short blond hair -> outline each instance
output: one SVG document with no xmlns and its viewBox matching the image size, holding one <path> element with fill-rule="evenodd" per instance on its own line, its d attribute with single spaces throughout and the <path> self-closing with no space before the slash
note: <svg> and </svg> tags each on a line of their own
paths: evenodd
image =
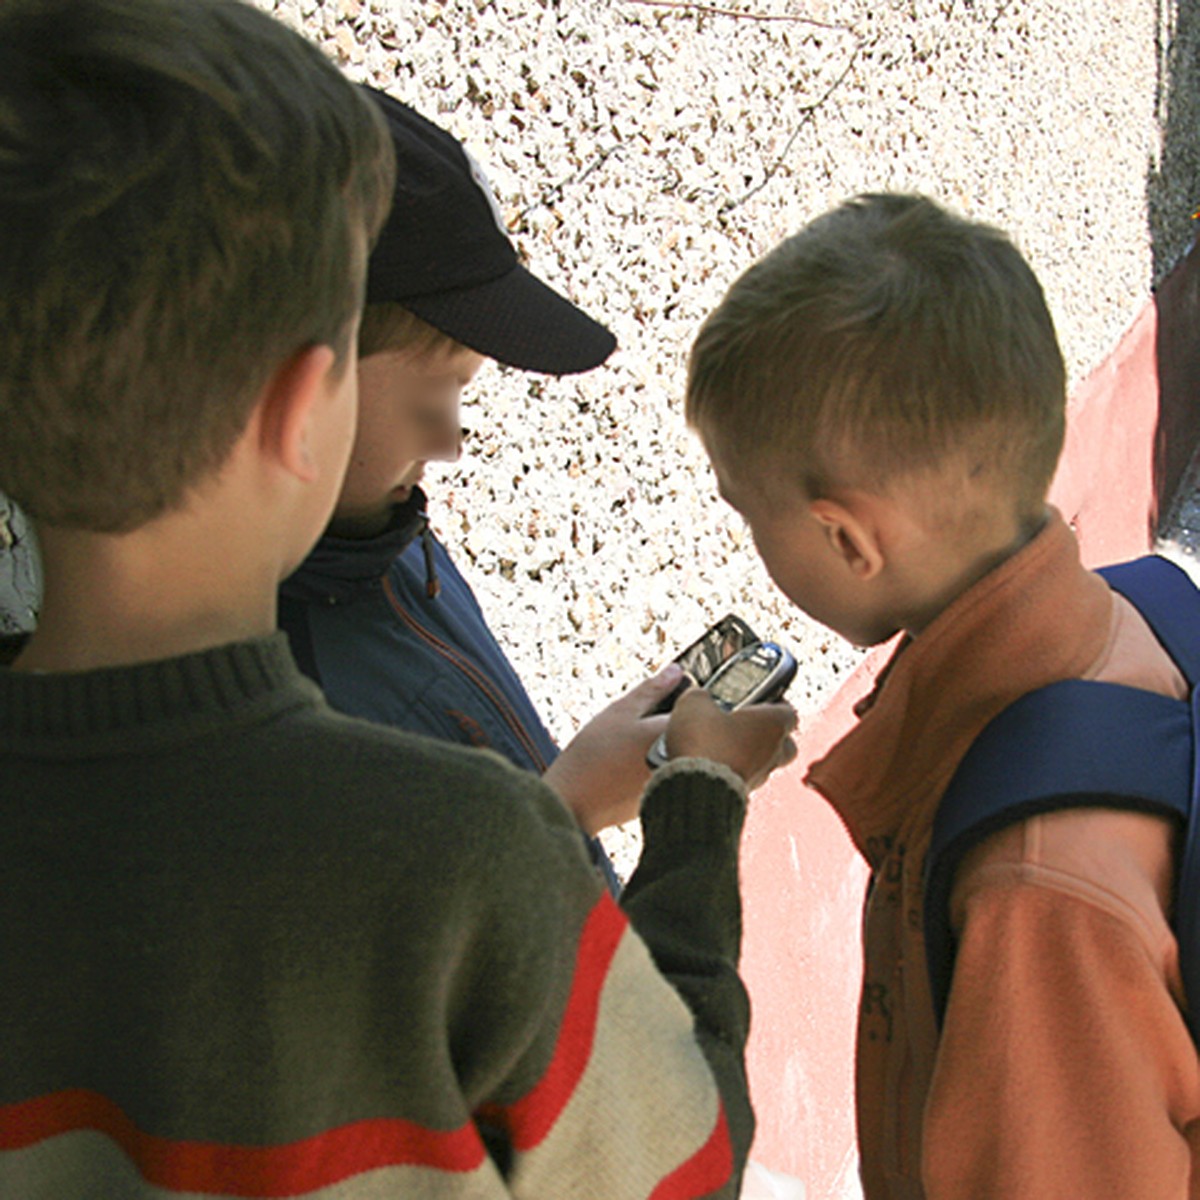
<svg viewBox="0 0 1200 1200">
<path fill-rule="evenodd" d="M 731 467 L 767 491 L 799 490 L 814 499 L 841 485 L 884 492 L 897 478 L 931 472 L 952 456 L 961 456 L 966 470 L 995 484 L 1025 511 L 1042 506 L 1062 447 L 1065 423 L 1065 367 L 1040 284 L 1014 244 L 998 229 L 953 215 L 927 198 L 911 195 L 863 195 L 836 208 L 785 241 L 741 276 L 702 326 L 690 353 L 686 398 L 687 419 L 707 441 L 714 438 Z"/>
<path fill-rule="evenodd" d="M 396 302 L 369 303 L 364 310 L 359 330 L 358 353 L 360 359 L 381 353 L 403 352 L 420 358 L 454 353 L 466 347 Z"/>
</svg>

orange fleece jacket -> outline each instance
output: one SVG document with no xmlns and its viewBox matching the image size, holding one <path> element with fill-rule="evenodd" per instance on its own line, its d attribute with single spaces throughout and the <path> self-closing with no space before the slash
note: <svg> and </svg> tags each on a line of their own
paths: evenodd
<svg viewBox="0 0 1200 1200">
<path fill-rule="evenodd" d="M 944 1029 L 938 1038 L 927 981 L 922 922 L 922 873 L 937 803 L 971 741 L 991 718 L 1023 693 L 1058 679 L 1096 677 L 1181 697 L 1185 683 L 1136 610 L 1081 564 L 1074 536 L 1056 511 L 1036 538 L 951 605 L 922 634 L 902 645 L 859 710 L 861 720 L 808 775 L 839 812 L 874 872 L 864 922 L 864 978 L 858 1028 L 856 1103 L 865 1200 L 1185 1200 L 1200 1200 L 1200 1063 L 1182 1016 L 1177 949 L 1168 919 L 1173 885 L 1174 825 L 1164 818 L 1096 808 L 1040 816 L 1001 832 L 974 849 L 959 869 L 950 905 L 958 952 Z"/>
</svg>

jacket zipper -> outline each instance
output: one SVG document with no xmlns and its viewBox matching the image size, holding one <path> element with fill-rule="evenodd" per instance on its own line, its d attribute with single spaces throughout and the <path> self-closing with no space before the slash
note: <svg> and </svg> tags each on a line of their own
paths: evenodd
<svg viewBox="0 0 1200 1200">
<path fill-rule="evenodd" d="M 393 610 L 403 623 L 419 638 L 470 679 L 494 705 L 502 718 L 535 764 L 539 774 L 545 772 L 547 764 L 519 717 L 486 676 L 466 657 L 421 625 L 401 604 L 390 581 L 386 576 L 383 580 L 384 591 Z"/>
</svg>

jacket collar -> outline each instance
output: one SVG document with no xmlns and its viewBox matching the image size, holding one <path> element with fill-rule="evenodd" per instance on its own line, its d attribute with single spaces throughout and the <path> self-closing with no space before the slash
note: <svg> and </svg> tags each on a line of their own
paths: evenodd
<svg viewBox="0 0 1200 1200">
<path fill-rule="evenodd" d="M 379 534 L 371 538 L 355 539 L 324 534 L 300 566 L 281 586 L 280 593 L 284 598 L 305 601 L 341 602 L 348 599 L 381 580 L 393 561 L 428 528 L 426 494 L 418 487 L 414 487 L 409 499 L 394 507 L 389 525 Z"/>
<path fill-rule="evenodd" d="M 1082 567 L 1075 537 L 1059 513 L 1053 509 L 1045 527 L 1033 540 L 957 599 L 917 637 L 903 641 L 878 679 L 874 692 L 855 708 L 862 720 L 821 760 L 811 766 L 806 781 L 826 797 L 843 818 L 860 850 L 877 866 L 878 850 L 928 819 L 965 752 L 986 723 L 1025 692 L 1057 680 L 1084 676 L 1102 653 L 1109 637 L 1112 606 L 1111 592 L 1101 578 Z"/>
</svg>

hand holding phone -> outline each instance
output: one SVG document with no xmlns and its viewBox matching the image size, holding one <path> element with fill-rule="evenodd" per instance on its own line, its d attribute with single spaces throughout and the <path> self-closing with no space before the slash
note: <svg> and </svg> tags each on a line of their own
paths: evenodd
<svg viewBox="0 0 1200 1200">
<path fill-rule="evenodd" d="M 721 664 L 703 684 L 703 688 L 722 710 L 731 712 L 753 704 L 770 702 L 781 698 L 796 674 L 797 664 L 790 652 L 775 642 L 755 642 L 745 646 Z M 646 757 L 647 764 L 656 768 L 666 762 L 668 757 L 667 740 L 670 728 L 653 743 Z"/>
<path fill-rule="evenodd" d="M 643 682 L 606 707 L 583 726 L 550 765 L 542 777 L 555 790 L 586 833 L 592 836 L 604 828 L 636 818 L 640 810 L 641 797 L 649 777 L 646 759 L 647 747 L 668 722 L 664 715 L 649 715 L 657 701 L 671 689 L 679 670 L 670 668 Z"/>
<path fill-rule="evenodd" d="M 670 720 L 671 758 L 698 758 L 725 765 L 743 780 L 749 792 L 757 787 L 778 767 L 796 758 L 796 746 L 791 736 L 796 726 L 796 713 L 789 704 L 780 701 L 745 705 L 735 711 L 725 711 L 706 688 L 691 688 L 681 696 Z"/>
</svg>

